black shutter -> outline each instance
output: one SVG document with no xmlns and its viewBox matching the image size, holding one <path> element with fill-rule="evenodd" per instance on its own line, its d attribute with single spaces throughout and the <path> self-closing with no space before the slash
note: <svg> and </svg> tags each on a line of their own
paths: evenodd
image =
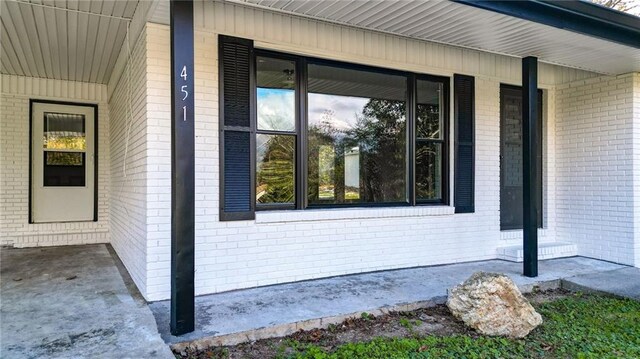
<svg viewBox="0 0 640 359">
<path fill-rule="evenodd" d="M 249 40 L 223 36 L 219 36 L 219 65 L 220 97 L 219 101 L 220 115 L 220 220 L 224 221 L 239 220 L 250 220 L 255 218 L 254 188 L 255 164 L 254 158 L 255 148 L 255 139 L 252 115 L 255 108 L 253 92 L 253 43 Z"/>
<path fill-rule="evenodd" d="M 474 152 L 475 103 L 474 78 L 470 76 L 458 75 L 454 75 L 454 97 L 455 119 L 455 149 L 454 204 L 456 213 L 474 213 L 474 172 L 475 168 L 474 157 Z"/>
</svg>

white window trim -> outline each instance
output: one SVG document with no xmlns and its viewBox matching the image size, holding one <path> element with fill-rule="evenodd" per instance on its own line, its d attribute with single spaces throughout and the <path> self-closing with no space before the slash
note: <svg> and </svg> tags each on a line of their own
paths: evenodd
<svg viewBox="0 0 640 359">
<path fill-rule="evenodd" d="M 407 217 L 445 216 L 454 215 L 455 211 L 455 207 L 446 205 L 427 205 L 429 206 L 385 207 L 372 208 L 368 207 L 333 208 L 313 209 L 309 209 L 302 211 L 281 210 L 269 211 L 260 211 L 256 212 L 255 223 L 276 223 L 339 220 L 372 219 L 386 218 Z"/>
</svg>

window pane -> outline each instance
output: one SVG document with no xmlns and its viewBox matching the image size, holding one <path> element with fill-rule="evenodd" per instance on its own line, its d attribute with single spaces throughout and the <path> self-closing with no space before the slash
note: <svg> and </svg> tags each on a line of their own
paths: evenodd
<svg viewBox="0 0 640 359">
<path fill-rule="evenodd" d="M 256 139 L 257 150 L 256 175 L 256 201 L 258 204 L 279 203 L 287 203 L 291 204 L 295 202 L 295 136 L 283 135 L 275 135 L 257 134 Z"/>
<path fill-rule="evenodd" d="M 257 57 L 257 123 L 259 131 L 260 130 L 295 131 L 295 62 L 263 57 Z"/>
<path fill-rule="evenodd" d="M 310 64 L 308 68 L 308 184 L 309 204 L 406 202 L 406 191 L 406 77 L 400 76 L 320 65 Z"/>
<path fill-rule="evenodd" d="M 77 114 L 49 113 L 44 113 L 44 149 L 72 150 L 86 150 L 85 125 L 85 116 Z"/>
<path fill-rule="evenodd" d="M 442 199 L 442 187 L 441 183 L 442 169 L 442 144 L 431 142 L 418 142 L 416 145 L 416 198 L 418 201 L 423 200 L 438 200 Z"/>
<path fill-rule="evenodd" d="M 63 152 L 47 151 L 45 164 L 51 166 L 83 166 L 83 154 L 80 152 Z"/>
<path fill-rule="evenodd" d="M 439 82 L 434 82 L 422 80 L 417 80 L 417 103 L 416 126 L 416 137 L 428 139 L 442 139 L 442 107 L 443 84 Z"/>
<path fill-rule="evenodd" d="M 50 187 L 53 186 L 85 186 L 85 178 L 86 174 L 85 167 L 85 153 L 79 152 L 66 152 L 44 151 L 44 164 L 43 168 L 44 182 L 44 186 Z"/>
</svg>

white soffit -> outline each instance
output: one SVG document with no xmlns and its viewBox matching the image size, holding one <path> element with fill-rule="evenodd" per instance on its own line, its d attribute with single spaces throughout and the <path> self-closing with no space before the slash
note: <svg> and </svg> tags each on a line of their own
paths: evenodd
<svg viewBox="0 0 640 359">
<path fill-rule="evenodd" d="M 35 77 L 106 84 L 109 79 L 123 43 L 126 37 L 127 24 L 134 14 L 139 0 L 1 0 L 0 14 L 1 24 L 0 38 L 2 45 L 1 65 L 2 73 Z"/>
<path fill-rule="evenodd" d="M 435 0 L 428 1 L 410 0 L 376 0 L 372 1 L 320 0 L 309 1 L 299 0 L 225 0 L 229 2 L 267 9 L 362 28 L 413 38 L 458 46 L 516 57 L 536 56 L 543 62 L 608 74 L 618 74 L 640 71 L 640 49 L 545 25 L 449 1 Z"/>
<path fill-rule="evenodd" d="M 149 21 L 155 23 L 169 25 L 170 23 L 170 4 L 169 0 L 156 0 L 156 7 L 150 16 Z"/>
</svg>

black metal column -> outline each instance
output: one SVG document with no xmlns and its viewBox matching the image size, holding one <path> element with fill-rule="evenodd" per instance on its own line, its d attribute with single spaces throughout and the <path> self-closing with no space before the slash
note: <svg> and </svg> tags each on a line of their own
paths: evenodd
<svg viewBox="0 0 640 359">
<path fill-rule="evenodd" d="M 537 169 L 538 123 L 537 57 L 527 57 L 522 60 L 523 102 L 522 126 L 523 160 L 523 250 L 523 274 L 528 277 L 537 277 L 538 273 L 537 202 L 537 196 L 538 190 L 536 181 L 538 168 Z"/>
<path fill-rule="evenodd" d="M 194 299 L 194 167 L 194 73 L 193 2 L 189 0 L 170 0 L 171 73 L 172 137 L 171 146 L 172 153 L 171 168 L 171 191 L 172 195 L 171 210 L 171 332 L 175 336 L 194 331 L 195 322 Z"/>
</svg>

